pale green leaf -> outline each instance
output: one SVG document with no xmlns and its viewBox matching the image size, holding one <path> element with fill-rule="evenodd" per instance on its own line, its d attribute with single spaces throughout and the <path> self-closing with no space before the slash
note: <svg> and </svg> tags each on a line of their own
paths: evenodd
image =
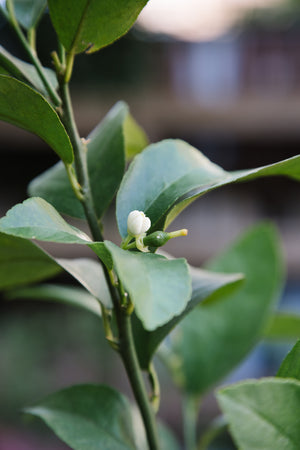
<svg viewBox="0 0 300 450">
<path fill-rule="evenodd" d="M 78 385 L 62 390 L 51 395 L 37 405 L 30 408 L 26 408 L 25 412 L 40 417 L 55 433 L 60 438 L 74 450 L 134 450 L 135 448 L 132 428 L 131 411 L 131 406 L 127 399 L 118 392 L 107 386 L 99 385 Z"/>
<path fill-rule="evenodd" d="M 300 181 L 300 155 L 284 161 L 255 169 L 232 172 L 226 172 L 220 167 L 210 161 L 199 151 L 183 141 L 169 139 L 150 146 L 134 159 L 123 179 L 117 197 L 117 217 L 120 233 L 123 238 L 127 236 L 127 218 L 129 213 L 135 209 L 143 211 L 151 220 L 152 226 L 150 230 L 154 231 L 166 228 L 177 215 L 196 198 L 216 188 L 235 182 L 249 180 L 262 176 L 285 175 Z"/>
<path fill-rule="evenodd" d="M 298 450 L 300 439 L 300 382 L 296 380 L 275 378 L 267 378 L 259 381 L 255 380 L 250 380 L 231 386 L 222 389 L 217 392 L 217 399 L 229 423 L 230 430 L 237 445 L 240 450 L 252 450 L 256 449 L 273 450 Z"/>
<path fill-rule="evenodd" d="M 35 239 L 45 241 L 68 243 L 88 244 L 92 242 L 89 237 L 80 230 L 68 224 L 49 203 L 42 199 L 33 197 L 24 201 L 23 203 L 16 205 L 7 212 L 7 215 L 0 219 L 0 232 L 11 235 L 21 237 L 27 239 Z"/>
<path fill-rule="evenodd" d="M 128 0 L 125 2 L 122 0 L 115 0 L 107 2 L 106 0 L 76 0 L 76 3 L 72 0 L 48 0 L 49 9 L 52 22 L 60 40 L 68 52 L 80 53 L 87 50 L 89 53 L 94 52 L 118 39 L 128 31 L 134 23 L 138 15 L 147 2 L 147 0 Z"/>
<path fill-rule="evenodd" d="M 56 112 L 44 97 L 24 83 L 5 75 L 0 75 L 0 120 L 10 123 L 26 130 L 32 132 L 42 138 L 58 155 L 65 163 L 72 163 L 73 159 L 73 150 L 67 133 Z"/>
<path fill-rule="evenodd" d="M 17 21 L 27 30 L 36 26 L 42 15 L 45 9 L 47 2 L 46 0 L 12 0 L 13 2 L 14 10 Z"/>
</svg>

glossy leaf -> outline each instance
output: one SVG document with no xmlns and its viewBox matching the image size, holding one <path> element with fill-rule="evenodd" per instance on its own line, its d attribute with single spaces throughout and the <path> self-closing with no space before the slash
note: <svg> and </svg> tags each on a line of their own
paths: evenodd
<svg viewBox="0 0 300 450">
<path fill-rule="evenodd" d="M 28 30 L 31 28 L 36 26 L 42 15 L 45 9 L 47 1 L 45 0 L 13 0 L 14 11 L 17 20 L 24 28 Z"/>
<path fill-rule="evenodd" d="M 43 96 L 25 84 L 11 77 L 4 75 L 0 75 L 0 120 L 2 120 L 34 133 L 43 139 L 59 156 L 65 163 L 72 163 L 73 159 L 73 150 L 68 136 L 56 112 Z"/>
<path fill-rule="evenodd" d="M 132 427 L 131 412 L 131 406 L 127 399 L 122 395 L 108 386 L 96 385 L 78 385 L 62 390 L 51 395 L 39 404 L 25 410 L 28 413 L 40 417 L 56 434 L 61 439 L 74 450 L 131 450 L 135 449 Z"/>
<path fill-rule="evenodd" d="M 138 357 L 141 368 L 147 370 L 157 348 L 177 324 L 198 305 L 201 301 L 215 301 L 241 285 L 245 279 L 239 274 L 226 274 L 214 273 L 190 267 L 190 271 L 192 275 L 192 286 L 193 290 L 191 298 L 183 312 L 169 321 L 169 322 L 153 331 L 148 331 L 144 329 L 140 321 L 135 317 L 133 324 L 134 335 Z"/>
<path fill-rule="evenodd" d="M 271 226 L 261 225 L 251 230 L 241 238 L 209 265 L 211 270 L 229 273 L 240 271 L 245 275 L 245 282 L 239 290 L 216 301 L 203 302 L 189 315 L 184 319 L 175 331 L 172 342 L 172 349 L 181 363 L 179 372 L 183 388 L 190 394 L 201 394 L 229 373 L 247 354 L 257 342 L 261 335 L 279 293 L 282 279 L 282 259 L 278 244 L 278 235 Z"/>
<path fill-rule="evenodd" d="M 288 354 L 282 363 L 277 373 L 277 377 L 286 378 L 294 378 L 300 381 L 300 340 L 298 340 L 294 347 L 292 349 Z"/>
<path fill-rule="evenodd" d="M 177 215 L 196 198 L 216 188 L 235 182 L 253 179 L 261 176 L 284 175 L 300 180 L 300 155 L 284 161 L 255 169 L 230 172 L 226 172 L 220 167 L 210 161 L 199 151 L 183 141 L 169 139 L 150 146 L 134 159 L 121 184 L 117 198 L 117 219 L 120 232 L 123 239 L 127 234 L 127 218 L 130 211 L 137 209 L 145 212 L 152 222 L 152 231 L 166 228 Z"/>
<path fill-rule="evenodd" d="M 31 83 L 36 89 L 43 93 L 43 95 L 48 96 L 48 93 L 40 79 L 34 66 L 15 57 L 5 50 L 4 47 L 0 46 L 0 64 L 6 71 L 6 73 L 22 81 L 26 81 Z M 54 72 L 50 69 L 44 68 L 45 75 L 48 79 L 52 86 L 56 89 L 58 85 L 56 76 Z"/>
<path fill-rule="evenodd" d="M 128 106 L 122 102 L 118 102 L 111 110 L 103 120 L 92 132 L 88 137 L 88 167 L 90 178 L 90 182 L 96 210 L 98 217 L 101 217 L 109 205 L 120 183 L 124 173 L 125 163 L 125 152 L 132 152 L 132 148 L 127 147 L 129 142 L 138 134 L 137 127 L 132 130 L 124 130 L 124 128 L 129 116 Z M 83 208 L 71 189 L 69 181 L 64 167 L 62 163 L 58 163 L 35 179 L 29 184 L 29 191 L 30 195 L 39 196 L 47 200 L 61 212 L 79 218 L 85 218 Z M 141 150 L 145 146 L 146 142 L 140 139 L 139 144 L 135 151 Z M 125 136 L 125 145 L 124 140 L 123 133 Z"/>
<path fill-rule="evenodd" d="M 96 299 L 84 289 L 72 286 L 57 285 L 51 284 L 40 284 L 40 285 L 21 288 L 11 290 L 5 293 L 5 298 L 8 300 L 12 300 L 27 299 L 41 301 L 48 301 L 61 303 L 72 306 L 78 307 L 91 312 L 99 317 L 101 317 L 100 305 Z"/>
<path fill-rule="evenodd" d="M 291 313 L 285 312 L 278 312 L 271 316 L 268 322 L 264 331 L 264 337 L 269 340 L 294 340 L 299 338 L 300 334 L 300 316 Z"/>
<path fill-rule="evenodd" d="M 147 2 L 147 0 L 128 0 L 125 2 L 122 0 L 116 0 L 108 2 L 105 0 L 74 0 L 48 0 L 49 9 L 52 22 L 60 40 L 68 52 L 80 53 L 87 50 L 90 53 L 94 52 L 118 39 L 128 31 L 134 23 L 138 15 Z"/>
<path fill-rule="evenodd" d="M 224 388 L 218 391 L 217 396 L 218 401 L 229 423 L 230 430 L 236 443 L 238 448 L 242 450 L 264 449 L 281 450 L 296 450 L 299 448 L 300 436 L 300 382 L 295 380 L 274 378 L 267 378 L 260 381 L 255 380 L 243 382 L 235 385 Z"/>
<path fill-rule="evenodd" d="M 43 280 L 51 277 L 59 273 L 61 269 L 55 261 L 40 248 L 30 241 L 16 237 L 0 233 L 0 289 L 5 289 L 17 286 L 24 285 Z"/>
<path fill-rule="evenodd" d="M 105 241 L 105 245 L 112 257 L 115 269 L 125 289 L 129 294 L 134 305 L 136 314 L 142 322 L 145 329 L 152 330 L 167 322 L 173 317 L 181 313 L 185 308 L 191 294 L 191 282 L 187 264 L 184 259 L 179 259 L 169 260 L 162 256 L 148 253 L 130 252 L 121 249 L 109 241 Z"/>
<path fill-rule="evenodd" d="M 87 235 L 80 230 L 73 227 L 68 224 L 49 203 L 42 199 L 38 198 L 29 198 L 22 203 L 16 205 L 8 211 L 7 215 L 0 219 L 0 232 L 11 235 L 21 237 L 27 239 L 35 239 L 44 241 L 85 244 L 92 243 Z"/>
<path fill-rule="evenodd" d="M 59 265 L 69 273 L 97 299 L 107 308 L 112 308 L 112 303 L 109 291 L 102 267 L 99 262 L 93 260 L 88 258 L 66 259 L 60 258 L 56 260 Z"/>
</svg>

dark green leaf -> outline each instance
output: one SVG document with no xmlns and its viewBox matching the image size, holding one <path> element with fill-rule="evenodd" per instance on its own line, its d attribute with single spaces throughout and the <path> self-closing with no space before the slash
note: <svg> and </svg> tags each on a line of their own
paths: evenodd
<svg viewBox="0 0 300 450">
<path fill-rule="evenodd" d="M 292 349 L 288 354 L 282 363 L 277 373 L 277 377 L 286 378 L 294 378 L 300 381 L 300 340 L 298 340 L 294 347 Z"/>
<path fill-rule="evenodd" d="M 45 0 L 13 0 L 14 9 L 15 15 L 18 21 L 24 28 L 29 29 L 36 26 L 42 15 L 45 9 L 47 1 Z"/>
<path fill-rule="evenodd" d="M 52 301 L 78 307 L 87 310 L 100 317 L 101 317 L 100 305 L 97 300 L 84 289 L 78 287 L 49 284 L 41 284 L 41 285 L 26 287 L 12 290 L 5 293 L 5 297 L 7 300 L 26 299 L 42 301 Z"/>
<path fill-rule="evenodd" d="M 94 385 L 81 385 L 71 387 L 55 393 L 51 395 L 39 404 L 24 411 L 39 417 L 55 432 L 57 436 L 75 450 L 131 450 L 135 449 L 132 427 L 131 412 L 131 406 L 127 399 L 119 393 L 108 386 Z"/>
<path fill-rule="evenodd" d="M 64 259 L 60 258 L 56 260 L 59 265 L 76 279 L 78 280 L 81 285 L 82 285 L 96 298 L 107 308 L 112 308 L 112 303 L 109 291 L 104 274 L 103 270 L 99 262 L 86 258 L 68 259 Z"/>
<path fill-rule="evenodd" d="M 88 50 L 89 53 L 94 52 L 118 39 L 128 31 L 134 23 L 138 15 L 147 2 L 147 0 L 116 0 L 107 2 L 106 0 L 76 0 L 76 3 L 72 0 L 48 0 L 50 15 L 55 29 L 60 40 L 68 52 L 79 53 Z"/>
<path fill-rule="evenodd" d="M 228 293 L 241 284 L 243 277 L 238 274 L 226 274 L 214 273 L 189 267 L 192 275 L 192 285 L 193 291 L 191 299 L 182 313 L 175 317 L 167 323 L 153 331 L 148 331 L 144 329 L 140 321 L 135 317 L 133 323 L 133 329 L 137 352 L 141 368 L 147 370 L 156 350 L 160 344 L 179 322 L 202 301 L 211 301 L 216 300 Z"/>
<path fill-rule="evenodd" d="M 179 259 L 169 260 L 162 256 L 148 253 L 130 252 L 121 249 L 109 241 L 105 241 L 105 245 L 111 254 L 114 264 L 115 269 L 126 290 L 129 294 L 135 308 L 135 312 L 147 330 L 153 330 L 169 321 L 173 317 L 181 313 L 185 308 L 191 294 L 191 282 L 187 262 L 183 259 Z"/>
<path fill-rule="evenodd" d="M 51 205 L 44 200 L 39 198 L 29 198 L 22 203 L 16 205 L 8 211 L 7 215 L 0 219 L 0 232 L 11 235 L 21 237 L 27 239 L 35 239 L 45 241 L 68 243 L 88 244 L 92 242 L 89 237 L 80 230 L 67 224 L 65 221 Z"/>
<path fill-rule="evenodd" d="M 182 321 L 175 331 L 172 342 L 172 348 L 181 364 L 180 376 L 184 389 L 192 394 L 201 394 L 230 372 L 247 354 L 257 342 L 264 328 L 280 290 L 282 279 L 282 259 L 278 244 L 279 237 L 271 226 L 261 225 L 251 230 L 217 258 L 208 268 L 226 273 L 242 272 L 245 276 L 245 281 L 243 285 L 238 291 L 219 300 L 200 303 L 196 309 Z"/>
<path fill-rule="evenodd" d="M 264 336 L 266 339 L 289 340 L 294 340 L 300 338 L 300 316 L 291 313 L 285 312 L 278 312 L 271 316 L 264 331 Z"/>
<path fill-rule="evenodd" d="M 49 278 L 59 273 L 61 269 L 57 263 L 41 249 L 33 243 L 27 240 L 12 236 L 0 233 L 0 289 L 5 289 L 38 281 Z"/>
<path fill-rule="evenodd" d="M 281 450 L 298 450 L 300 439 L 300 382 L 295 380 L 274 378 L 267 378 L 260 381 L 255 380 L 243 382 L 235 385 L 224 388 L 218 391 L 217 395 L 218 401 L 229 423 L 230 429 L 239 449 L 244 450 L 264 449 Z"/>
<path fill-rule="evenodd" d="M 29 82 L 38 90 L 43 93 L 47 97 L 48 93 L 40 79 L 34 66 L 19 59 L 15 57 L 8 52 L 0 45 L 0 64 L 4 70 L 5 69 L 7 74 L 11 75 L 21 81 L 25 81 Z M 55 73 L 50 69 L 44 67 L 44 72 L 49 81 L 55 90 L 57 87 L 57 79 Z"/>
<path fill-rule="evenodd" d="M 90 178 L 90 182 L 96 210 L 98 217 L 101 217 L 109 205 L 120 183 L 123 176 L 125 165 L 125 156 L 126 146 L 126 140 L 131 141 L 129 131 L 124 132 L 124 127 L 129 115 L 128 106 L 122 102 L 118 102 L 111 110 L 104 119 L 92 132 L 88 137 L 88 167 Z M 84 212 L 82 206 L 72 191 L 63 163 L 59 163 L 48 170 L 32 181 L 29 187 L 29 191 L 30 195 L 39 196 L 45 199 L 58 209 L 62 213 L 68 214 L 75 217 L 85 218 Z M 124 147 L 124 138 L 123 133 L 125 133 L 125 150 Z"/>
<path fill-rule="evenodd" d="M 66 163 L 72 163 L 73 159 L 73 150 L 68 136 L 56 112 L 44 97 L 25 84 L 11 77 L 4 75 L 0 75 L 0 120 L 5 121 L 36 134 L 44 140 L 60 157 Z"/>
<path fill-rule="evenodd" d="M 222 186 L 238 181 L 250 180 L 261 176 L 278 175 L 285 175 L 300 180 L 300 155 L 278 163 L 256 169 L 231 172 L 226 172 L 222 168 L 211 162 L 199 151 L 181 140 L 166 140 L 152 145 L 135 158 L 128 171 L 124 177 L 117 196 L 117 219 L 120 232 L 123 239 L 127 234 L 127 217 L 131 211 L 137 209 L 143 211 L 151 219 L 152 225 L 151 230 L 162 229 L 168 226 L 179 213 L 194 200 L 207 192 Z"/>
</svg>

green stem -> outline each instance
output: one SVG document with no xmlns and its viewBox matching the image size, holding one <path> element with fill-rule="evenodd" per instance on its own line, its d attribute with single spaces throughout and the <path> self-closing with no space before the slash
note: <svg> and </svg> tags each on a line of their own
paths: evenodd
<svg viewBox="0 0 300 450">
<path fill-rule="evenodd" d="M 151 362 L 149 368 L 148 373 L 149 381 L 152 389 L 151 402 L 155 412 L 158 412 L 160 404 L 160 386 L 158 377 L 154 366 Z"/>
<path fill-rule="evenodd" d="M 35 67 L 51 99 L 55 106 L 60 106 L 61 102 L 60 98 L 51 84 L 48 80 L 46 76 L 43 68 L 34 50 L 32 49 L 24 35 L 16 19 L 13 5 L 12 0 L 7 0 L 7 7 L 9 15 L 9 20 L 11 25 L 16 33 L 28 56 L 31 61 Z"/>
<path fill-rule="evenodd" d="M 154 412 L 150 403 L 148 397 L 144 382 L 139 365 L 132 333 L 130 311 L 128 311 L 128 307 L 124 308 L 121 304 L 120 294 L 112 283 L 107 268 L 102 264 L 107 283 L 112 298 L 117 320 L 119 335 L 118 349 L 123 361 L 133 392 L 144 422 L 150 450 L 159 450 L 155 417 Z M 74 118 L 73 113 L 68 84 L 64 79 L 60 85 L 61 94 L 63 102 L 63 107 L 62 120 L 70 137 L 74 151 L 76 172 L 83 196 L 81 200 L 90 229 L 93 237 L 96 241 L 103 241 L 103 237 L 99 226 L 97 217 L 94 206 L 90 187 L 85 146 L 80 138 Z"/>
<path fill-rule="evenodd" d="M 187 394 L 187 395 L 183 396 L 183 420 L 184 434 L 185 450 L 196 450 L 197 446 L 197 419 L 199 408 L 199 403 L 198 398 L 196 398 Z"/>
<path fill-rule="evenodd" d="M 210 444 L 214 441 L 216 437 L 226 430 L 227 426 L 227 422 L 225 420 L 223 416 L 220 416 L 213 420 L 208 429 L 205 431 L 201 437 L 198 442 L 197 450 L 206 450 Z"/>
</svg>

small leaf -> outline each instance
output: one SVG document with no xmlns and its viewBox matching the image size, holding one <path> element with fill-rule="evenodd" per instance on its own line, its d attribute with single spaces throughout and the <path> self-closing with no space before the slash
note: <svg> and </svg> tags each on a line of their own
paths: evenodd
<svg viewBox="0 0 300 450">
<path fill-rule="evenodd" d="M 265 339 L 269 339 L 274 340 L 274 339 L 281 340 L 294 340 L 299 338 L 300 334 L 300 316 L 291 313 L 285 312 L 275 312 L 270 318 L 268 322 L 264 331 L 264 335 Z"/>
<path fill-rule="evenodd" d="M 69 273 L 96 298 L 107 308 L 112 308 L 112 303 L 106 280 L 104 274 L 103 270 L 100 263 L 88 258 L 66 259 L 60 258 L 56 260 L 59 265 Z"/>
<path fill-rule="evenodd" d="M 179 259 L 169 260 L 166 258 L 155 254 L 124 251 L 109 241 L 105 241 L 105 245 L 112 257 L 114 263 L 114 267 L 125 288 L 128 292 L 135 308 L 135 312 L 147 330 L 153 330 L 159 326 L 167 322 L 173 317 L 181 313 L 185 308 L 191 294 L 191 282 L 187 264 L 184 259 Z"/>
<path fill-rule="evenodd" d="M 88 166 L 91 188 L 95 206 L 98 218 L 101 218 L 115 194 L 124 174 L 125 164 L 126 138 L 128 141 L 130 135 L 128 130 L 124 131 L 126 121 L 129 114 L 128 107 L 124 102 L 118 102 L 110 111 L 103 120 L 92 132 L 88 137 L 87 141 L 88 151 Z M 59 211 L 74 217 L 85 218 L 84 212 L 81 204 L 75 196 L 71 187 L 64 167 L 62 163 L 59 163 L 54 166 L 33 180 L 29 186 L 29 191 L 30 195 L 39 196 L 43 198 L 53 205 Z M 125 135 L 125 145 L 124 140 L 123 132 Z M 140 141 L 139 148 L 142 143 Z"/>
<path fill-rule="evenodd" d="M 300 439 L 300 382 L 295 380 L 274 378 L 267 378 L 260 381 L 255 380 L 243 382 L 222 389 L 217 392 L 217 399 L 228 421 L 234 439 L 239 449 L 244 450 L 262 449 L 283 450 L 298 450 Z"/>
<path fill-rule="evenodd" d="M 281 288 L 282 278 L 282 258 L 278 245 L 279 238 L 272 226 L 263 225 L 253 228 L 208 266 L 212 270 L 230 274 L 240 270 L 245 276 L 245 282 L 239 290 L 216 301 L 208 301 L 200 303 L 196 309 L 181 322 L 172 336 L 172 349 L 181 364 L 180 369 L 182 385 L 187 392 L 193 394 L 202 394 L 231 371 L 247 354 L 257 342 L 261 335 Z"/>
<path fill-rule="evenodd" d="M 97 300 L 84 289 L 71 286 L 48 284 L 40 284 L 40 285 L 21 288 L 8 291 L 4 294 L 7 300 L 26 299 L 42 301 L 49 301 L 61 303 L 80 308 L 91 312 L 101 318 L 100 306 Z"/>
<path fill-rule="evenodd" d="M 298 340 L 294 347 L 292 349 L 288 354 L 282 363 L 278 371 L 276 376 L 278 377 L 285 378 L 294 378 L 300 381 L 300 340 Z"/>
<path fill-rule="evenodd" d="M 42 15 L 45 9 L 47 1 L 45 0 L 13 0 L 14 10 L 17 21 L 27 30 L 36 26 Z"/>
<path fill-rule="evenodd" d="M 48 93 L 43 84 L 34 66 L 15 57 L 5 50 L 4 47 L 0 46 L 0 64 L 6 71 L 6 73 L 22 81 L 26 81 L 31 83 L 34 87 L 46 96 L 48 96 Z M 44 73 L 55 90 L 58 85 L 56 75 L 52 70 L 48 68 L 44 68 Z"/>
<path fill-rule="evenodd" d="M 60 40 L 68 52 L 80 53 L 86 50 L 90 53 L 110 44 L 128 31 L 134 23 L 138 15 L 147 2 L 147 0 L 128 0 L 125 2 L 122 0 L 116 0 L 108 2 L 105 0 L 76 0 L 76 4 L 73 0 L 48 0 L 50 15 L 55 29 Z M 67 22 L 64 18 L 68 17 Z"/>
<path fill-rule="evenodd" d="M 56 112 L 43 96 L 25 84 L 11 77 L 4 75 L 0 75 L 0 120 L 2 120 L 34 133 L 43 139 L 59 156 L 65 163 L 72 163 L 73 159 L 73 150 L 68 136 Z"/>
<path fill-rule="evenodd" d="M 5 289 L 17 286 L 28 284 L 52 277 L 59 273 L 61 269 L 57 263 L 39 247 L 32 242 L 16 237 L 0 233 L 0 289 Z"/>
<path fill-rule="evenodd" d="M 210 161 L 199 151 L 183 141 L 169 139 L 150 146 L 135 158 L 123 179 L 117 197 L 117 219 L 121 236 L 125 238 L 127 234 L 127 219 L 129 212 L 136 209 L 143 211 L 151 220 L 152 226 L 151 231 L 162 229 L 166 228 L 182 210 L 198 197 L 216 188 L 235 182 L 253 179 L 262 176 L 285 175 L 300 181 L 300 155 L 284 161 L 255 169 L 230 172 L 226 172 L 220 167 Z"/>
<path fill-rule="evenodd" d="M 51 205 L 44 200 L 39 198 L 29 198 L 22 203 L 16 205 L 8 211 L 7 215 L 0 219 L 0 232 L 28 239 L 34 239 L 53 242 L 87 244 L 91 242 L 90 238 L 80 230 L 67 224 L 65 221 Z"/>
<path fill-rule="evenodd" d="M 191 298 L 183 312 L 165 324 L 152 331 L 148 331 L 144 329 L 140 321 L 135 316 L 133 323 L 134 340 L 136 344 L 136 348 L 141 368 L 147 370 L 156 350 L 161 343 L 178 323 L 198 305 L 202 301 L 211 301 L 216 300 L 240 286 L 244 279 L 240 274 L 226 274 L 214 273 L 190 267 L 190 271 L 192 276 L 192 284 L 193 290 Z"/>
<path fill-rule="evenodd" d="M 60 438 L 68 445 L 75 450 L 134 450 L 135 448 L 132 428 L 131 411 L 131 406 L 127 399 L 119 393 L 108 386 L 96 385 L 78 385 L 62 390 L 51 395 L 39 404 L 25 410 L 28 413 L 40 417 L 55 433 Z"/>
</svg>

